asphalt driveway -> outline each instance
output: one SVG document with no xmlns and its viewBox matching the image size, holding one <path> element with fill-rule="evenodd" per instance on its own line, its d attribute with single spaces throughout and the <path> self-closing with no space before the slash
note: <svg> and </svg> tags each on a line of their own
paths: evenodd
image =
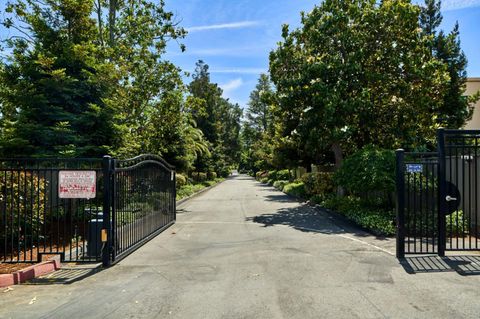
<svg viewBox="0 0 480 319">
<path fill-rule="evenodd" d="M 14 286 L 12 291 L 0 292 L 0 318 L 264 318 L 478 318 L 480 313 L 480 276 L 480 260 L 475 256 L 459 256 L 443 259 L 432 257 L 411 258 L 402 266 L 393 255 L 395 248 L 393 239 L 376 238 L 328 214 L 298 202 L 271 187 L 265 186 L 246 176 L 236 176 L 180 206 L 177 223 L 115 266 L 92 275 L 87 271 L 84 278 L 68 284 L 58 284 L 62 278 L 48 279 L 29 285 Z M 70 271 L 82 273 L 81 268 Z M 72 274 L 64 271 L 65 277 Z"/>
</svg>

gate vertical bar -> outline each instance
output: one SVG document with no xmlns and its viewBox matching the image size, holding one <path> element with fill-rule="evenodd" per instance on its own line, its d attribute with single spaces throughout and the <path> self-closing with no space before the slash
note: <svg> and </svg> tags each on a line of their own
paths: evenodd
<svg viewBox="0 0 480 319">
<path fill-rule="evenodd" d="M 443 128 L 439 128 L 437 132 L 438 154 L 439 157 L 438 162 L 438 202 L 439 200 L 438 207 L 438 256 L 445 257 L 446 241 L 446 222 L 445 218 L 446 208 L 446 203 L 445 199 L 447 194 L 446 193 L 446 164 L 445 141 L 445 132 Z"/>
<path fill-rule="evenodd" d="M 104 267 L 109 267 L 111 264 L 110 252 L 112 247 L 111 234 L 110 212 L 111 204 L 111 157 L 107 155 L 103 157 L 103 175 L 104 181 L 103 216 L 103 228 L 106 232 L 107 236 L 107 240 L 106 243 L 103 243 L 102 262 Z"/>
<path fill-rule="evenodd" d="M 405 176 L 404 167 L 405 169 L 404 159 L 405 151 L 402 149 L 397 149 L 396 152 L 396 170 L 397 204 L 397 231 L 396 254 L 397 258 L 404 258 L 405 256 L 405 195 Z"/>
<path fill-rule="evenodd" d="M 110 239 L 111 246 L 111 250 L 112 256 L 111 254 L 112 261 L 115 261 L 116 256 L 117 242 L 117 236 L 116 232 L 117 228 L 117 222 L 116 205 L 117 197 L 116 178 L 116 174 L 115 170 L 116 166 L 116 159 L 114 158 L 110 160 L 111 164 L 111 193 L 111 213 L 112 217 L 111 230 L 111 241 Z"/>
</svg>

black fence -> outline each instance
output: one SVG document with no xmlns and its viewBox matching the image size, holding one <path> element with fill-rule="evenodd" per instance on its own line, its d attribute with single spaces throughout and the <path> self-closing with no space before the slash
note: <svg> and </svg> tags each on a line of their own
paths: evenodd
<svg viewBox="0 0 480 319">
<path fill-rule="evenodd" d="M 37 262 L 51 255 L 59 255 L 62 261 L 71 262 L 85 262 L 102 261 L 107 266 L 119 260 L 170 225 L 175 222 L 175 172 L 173 167 L 157 156 L 145 155 L 128 160 L 117 160 L 107 156 L 101 159 L 0 159 L 0 262 Z"/>
<path fill-rule="evenodd" d="M 478 186 L 480 158 L 480 130 L 449 130 L 439 129 L 438 134 L 438 145 L 437 152 L 431 153 L 406 153 L 402 150 L 397 150 L 397 256 L 401 258 L 408 254 L 437 254 L 444 257 L 446 251 L 462 251 L 479 250 L 480 238 L 480 222 L 479 202 L 480 190 Z"/>
</svg>

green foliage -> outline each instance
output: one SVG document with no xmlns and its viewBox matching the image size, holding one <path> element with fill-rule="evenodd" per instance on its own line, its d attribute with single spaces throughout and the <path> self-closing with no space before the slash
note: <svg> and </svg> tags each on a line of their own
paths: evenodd
<svg viewBox="0 0 480 319">
<path fill-rule="evenodd" d="M 14 243 L 19 241 L 23 244 L 29 245 L 36 240 L 38 240 L 37 236 L 40 234 L 43 226 L 48 219 L 54 217 L 46 215 L 45 210 L 46 201 L 45 190 L 47 183 L 43 177 L 27 172 L 11 172 L 5 171 L 0 177 L 0 206 L 7 208 L 3 213 L 4 218 L 8 219 L 8 222 L 3 224 L 0 230 L 0 241 Z"/>
<path fill-rule="evenodd" d="M 335 160 L 336 165 L 341 165 L 343 154 L 349 154 L 371 143 L 384 148 L 408 147 L 417 148 L 433 142 L 438 119 L 444 115 L 441 107 L 449 79 L 446 64 L 429 54 L 429 39 L 421 33 L 418 22 L 420 12 L 419 7 L 406 0 L 383 1 L 369 0 L 351 1 L 330 0 L 324 1 L 307 13 L 302 14 L 302 24 L 300 28 L 290 31 L 288 25 L 283 26 L 283 40 L 270 55 L 270 76 L 277 90 L 278 106 L 276 113 L 281 146 L 277 149 L 284 160 L 301 161 L 305 163 Z"/>
<path fill-rule="evenodd" d="M 177 173 L 175 176 L 176 178 L 176 187 L 177 189 L 181 187 L 186 185 L 187 184 L 187 180 L 185 176 Z"/>
<path fill-rule="evenodd" d="M 305 187 L 303 182 L 292 182 L 294 183 L 289 183 L 285 185 L 284 186 L 283 191 L 288 194 L 299 198 L 306 198 L 307 193 L 306 195 Z"/>
<path fill-rule="evenodd" d="M 261 179 L 260 177 L 260 182 L 266 184 L 268 184 L 269 180 L 268 177 L 262 177 Z"/>
<path fill-rule="evenodd" d="M 377 191 L 390 193 L 394 191 L 395 187 L 395 156 L 393 151 L 385 150 L 370 146 L 367 146 L 346 159 L 340 168 L 335 174 L 335 182 L 353 194 L 358 195 Z"/>
<path fill-rule="evenodd" d="M 452 31 L 447 34 L 442 30 L 438 31 L 443 19 L 441 12 L 441 0 L 425 0 L 425 3 L 421 10 L 420 19 L 420 25 L 424 34 L 429 40 L 429 47 L 432 55 L 445 64 L 450 78 L 442 104 L 438 110 L 439 116 L 438 121 L 442 127 L 449 128 L 460 128 L 464 126 L 465 122 L 471 118 L 473 111 L 468 104 L 479 100 L 479 95 L 468 97 L 464 96 L 466 85 L 467 75 L 466 71 L 467 61 L 465 54 L 461 49 L 459 28 L 458 21 L 455 25 Z"/>
<path fill-rule="evenodd" d="M 179 200 L 188 197 L 201 190 L 205 188 L 206 186 L 202 184 L 189 184 L 182 186 L 177 192 L 177 198 L 175 199 Z"/>
<path fill-rule="evenodd" d="M 274 182 L 273 185 L 276 189 L 283 191 L 285 186 L 286 185 L 290 182 L 287 180 L 278 180 Z"/>
<path fill-rule="evenodd" d="M 393 236 L 396 230 L 394 224 L 395 214 L 393 210 L 386 211 L 374 207 L 370 207 L 363 202 L 360 198 L 352 196 L 348 196 L 346 197 L 332 197 L 322 202 L 321 205 L 329 209 L 331 209 L 343 215 L 350 220 L 351 220 L 362 227 L 371 231 L 376 235 Z"/>
<path fill-rule="evenodd" d="M 208 172 L 207 174 L 207 178 L 210 180 L 215 180 L 217 177 L 217 173 L 215 172 Z"/>
<path fill-rule="evenodd" d="M 256 171 L 270 169 L 274 166 L 273 159 L 274 145 L 276 141 L 274 137 L 275 130 L 274 125 L 275 93 L 268 75 L 261 74 L 259 78 L 258 83 L 255 88 L 251 93 L 246 112 L 244 125 L 241 133 L 243 148 L 244 150 L 241 157 L 240 168 Z"/>
<path fill-rule="evenodd" d="M 285 170 L 281 170 L 277 171 L 276 176 L 276 180 L 289 180 L 291 179 L 291 175 L 289 170 L 287 169 L 283 169 Z"/>
<path fill-rule="evenodd" d="M 463 210 L 459 210 L 447 216 L 446 217 L 446 228 L 447 236 L 459 237 L 463 237 L 467 236 L 470 232 L 470 217 L 464 214 Z"/>
<path fill-rule="evenodd" d="M 193 172 L 192 171 L 191 176 L 194 182 L 200 183 L 203 182 L 207 180 L 207 173 L 201 172 Z"/>
<path fill-rule="evenodd" d="M 315 173 L 308 173 L 303 176 L 302 180 L 305 186 L 305 191 L 308 196 L 318 195 L 325 196 L 334 192 L 333 173 L 325 172 L 319 172 Z"/>
</svg>

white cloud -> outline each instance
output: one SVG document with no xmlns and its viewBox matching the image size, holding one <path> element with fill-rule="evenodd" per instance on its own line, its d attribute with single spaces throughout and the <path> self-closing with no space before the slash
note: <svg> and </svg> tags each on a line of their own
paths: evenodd
<svg viewBox="0 0 480 319">
<path fill-rule="evenodd" d="M 267 73 L 268 71 L 267 69 L 259 68 L 223 68 L 225 69 L 219 68 L 212 68 L 209 73 L 223 73 L 242 74 L 254 74 Z"/>
<path fill-rule="evenodd" d="M 220 86 L 227 97 L 231 94 L 230 93 L 236 90 L 241 87 L 244 83 L 241 77 L 236 79 L 234 79 Z"/>
<path fill-rule="evenodd" d="M 442 3 L 442 11 L 447 11 L 460 9 L 472 7 L 479 7 L 480 5 L 480 0 L 443 0 Z"/>
<path fill-rule="evenodd" d="M 234 29 L 243 28 L 254 27 L 260 25 L 260 21 L 241 21 L 239 22 L 227 23 L 223 24 L 219 24 L 200 26 L 196 26 L 188 28 L 186 28 L 189 33 L 201 31 L 213 30 L 226 29 Z"/>
</svg>

